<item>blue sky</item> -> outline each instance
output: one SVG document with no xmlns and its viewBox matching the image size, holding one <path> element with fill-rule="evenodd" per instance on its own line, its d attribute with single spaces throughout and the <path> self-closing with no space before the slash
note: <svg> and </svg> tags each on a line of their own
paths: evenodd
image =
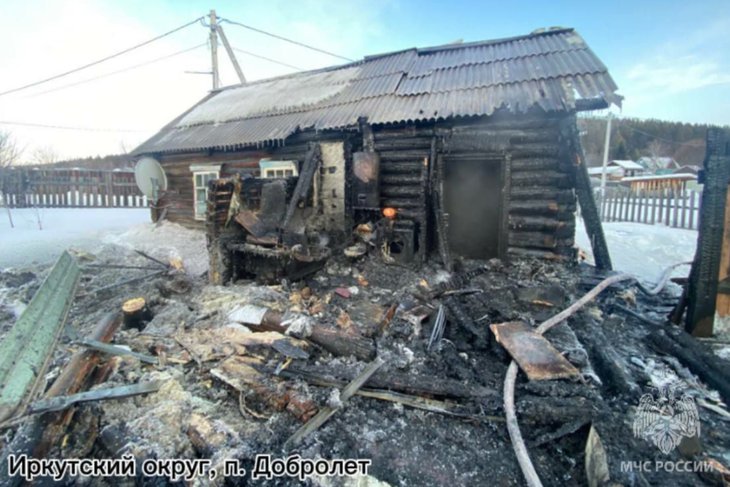
<svg viewBox="0 0 730 487">
<path fill-rule="evenodd" d="M 3 64 L 0 91 L 51 75 L 102 57 L 180 25 L 215 8 L 219 15 L 287 36 L 357 59 L 366 55 L 417 46 L 439 45 L 461 39 L 467 42 L 525 34 L 537 28 L 555 26 L 574 27 L 608 67 L 625 99 L 622 115 L 730 125 L 730 10 L 727 1 L 623 1 L 605 2 L 573 1 L 414 1 L 410 0 L 332 1 L 317 0 L 229 1 L 166 1 L 38 0 L 22 2 L 2 0 L 0 58 Z M 40 148 L 51 148 L 63 157 L 127 151 L 203 96 L 211 85 L 207 76 L 184 73 L 210 69 L 206 46 L 145 67 L 49 93 L 42 92 L 141 63 L 204 43 L 208 35 L 203 27 L 193 26 L 164 40 L 104 64 L 47 85 L 0 98 L 0 120 L 110 129 L 103 132 L 92 132 L 0 126 L 12 130 L 23 143 L 28 156 Z M 234 46 L 311 70 L 339 62 L 335 59 L 290 45 L 228 24 L 225 29 Z M 293 70 L 239 53 L 239 60 L 249 80 L 289 73 Z M 236 83 L 234 72 L 221 57 L 223 84 Z"/>
</svg>

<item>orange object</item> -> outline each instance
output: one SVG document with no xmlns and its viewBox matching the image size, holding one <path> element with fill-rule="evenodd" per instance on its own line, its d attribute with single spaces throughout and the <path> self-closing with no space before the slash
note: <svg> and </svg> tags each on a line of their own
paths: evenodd
<svg viewBox="0 0 730 487">
<path fill-rule="evenodd" d="M 396 209 L 391 207 L 386 207 L 388 208 L 384 208 L 382 212 L 384 216 L 385 217 L 389 219 L 395 219 L 396 215 L 397 215 L 397 211 Z"/>
</svg>

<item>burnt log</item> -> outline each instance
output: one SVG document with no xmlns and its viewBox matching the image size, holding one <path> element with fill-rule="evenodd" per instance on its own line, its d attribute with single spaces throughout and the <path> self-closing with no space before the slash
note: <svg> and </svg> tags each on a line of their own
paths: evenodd
<svg viewBox="0 0 730 487">
<path fill-rule="evenodd" d="M 512 173 L 525 171 L 546 170 L 558 171 L 561 169 L 559 160 L 554 158 L 534 158 L 520 159 L 522 158 L 515 159 L 513 158 L 511 162 Z"/>
<path fill-rule="evenodd" d="M 402 174 L 412 174 L 420 172 L 423 164 L 420 162 L 391 162 L 386 164 L 382 164 L 380 168 L 381 172 L 381 176 L 387 175 Z"/>
<path fill-rule="evenodd" d="M 0 478 L 6 479 L 3 485 L 14 486 L 20 485 L 23 481 L 22 477 L 9 477 L 7 470 L 8 466 L 7 455 L 11 454 L 20 455 L 24 454 L 36 458 L 45 458 L 54 446 L 59 445 L 63 436 L 75 413 L 76 409 L 72 407 L 61 411 L 45 413 L 33 417 L 17 431 L 11 443 L 7 445 L 0 460 Z M 74 394 L 81 390 L 101 360 L 99 353 L 85 349 L 75 353 L 43 397 L 49 398 Z M 103 342 L 109 342 L 120 326 L 122 321 L 120 313 L 114 312 L 106 315 L 100 320 L 91 335 L 92 339 Z"/>
<path fill-rule="evenodd" d="M 128 329 L 133 328 L 140 330 L 145 326 L 143 325 L 153 317 L 148 307 L 145 299 L 141 297 L 137 297 L 124 302 L 122 308 L 124 327 Z"/>
<path fill-rule="evenodd" d="M 571 176 L 578 198 L 587 234 L 591 242 L 596 265 L 599 269 L 612 270 L 612 265 L 596 202 L 593 193 L 578 132 L 576 119 L 574 115 L 562 120 L 560 129 L 562 142 L 561 147 L 562 158 L 567 162 L 571 163 L 573 168 Z"/>
<path fill-rule="evenodd" d="M 531 258 L 558 261 L 570 261 L 575 260 L 575 250 L 571 248 L 570 249 L 564 248 L 557 248 L 553 251 L 528 248 L 514 247 L 508 247 L 508 253 L 509 255 L 521 258 Z"/>
<path fill-rule="evenodd" d="M 421 396 L 453 398 L 497 398 L 501 395 L 495 390 L 481 386 L 465 384 L 456 380 L 422 375 L 410 375 L 390 370 L 377 372 L 367 380 L 363 387 L 375 389 L 383 389 Z M 287 378 L 301 378 L 309 382 L 316 383 L 323 380 L 344 384 L 354 379 L 356 374 L 353 370 L 344 368 L 340 369 L 324 366 L 304 364 L 292 364 L 280 372 L 280 376 Z"/>
<path fill-rule="evenodd" d="M 574 221 L 562 221 L 547 217 L 538 216 L 534 217 L 530 216 L 512 215 L 509 218 L 509 230 L 528 231 L 532 232 L 537 231 L 548 231 L 558 236 L 570 236 L 574 234 L 575 229 L 575 225 Z"/>
<path fill-rule="evenodd" d="M 575 204 L 567 204 L 552 200 L 533 200 L 529 201 L 511 201 L 509 209 L 510 214 L 518 213 L 518 214 L 541 215 L 553 215 L 563 213 L 567 213 L 572 215 L 576 208 Z"/>
<path fill-rule="evenodd" d="M 310 322 L 308 333 L 303 333 L 302 337 L 318 345 L 334 355 L 343 356 L 354 356 L 361 360 L 371 360 L 375 355 L 375 345 L 372 340 L 362 336 L 345 332 L 335 328 L 321 326 Z M 254 331 L 275 331 L 286 335 L 289 328 L 289 324 L 283 324 L 284 319 L 281 313 L 268 309 L 247 306 L 243 308 L 242 313 L 238 316 L 235 311 L 231 315 L 232 320 L 241 322 Z M 248 313 L 255 308 L 257 309 L 252 314 Z"/>
<path fill-rule="evenodd" d="M 660 329 L 653 332 L 647 338 L 649 345 L 657 351 L 665 354 L 674 356 L 692 372 L 711 387 L 717 390 L 725 403 L 730 405 L 730 381 L 726 372 L 730 369 L 730 363 L 715 356 L 702 344 L 693 339 L 689 335 L 684 335 L 680 332 L 674 333 Z"/>
<path fill-rule="evenodd" d="M 381 163 L 385 162 L 386 163 L 392 161 L 396 162 L 398 161 L 411 162 L 420 161 L 429 155 L 428 150 L 404 150 L 400 151 L 379 152 L 381 159 Z"/>
<path fill-rule="evenodd" d="M 511 181 L 514 188 L 521 185 L 528 186 L 544 186 L 562 188 L 571 188 L 572 184 L 568 175 L 564 173 L 556 171 L 531 171 L 527 172 L 516 172 L 511 175 Z"/>
<path fill-rule="evenodd" d="M 570 189 L 560 189 L 548 187 L 530 186 L 518 186 L 512 188 L 510 195 L 511 200 L 515 201 L 528 200 L 554 200 L 560 203 L 567 204 L 575 204 L 576 200 L 574 192 Z"/>
<path fill-rule="evenodd" d="M 509 240 L 509 245 L 519 247 L 529 247 L 550 249 L 554 249 L 558 247 L 566 247 L 571 246 L 573 242 L 572 238 L 568 238 L 560 239 L 557 235 L 540 232 L 513 232 L 515 231 L 509 233 L 508 242 Z"/>
</svg>

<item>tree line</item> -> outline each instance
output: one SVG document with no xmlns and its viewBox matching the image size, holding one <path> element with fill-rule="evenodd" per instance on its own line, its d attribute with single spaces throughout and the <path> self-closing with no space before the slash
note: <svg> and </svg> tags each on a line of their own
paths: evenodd
<svg viewBox="0 0 730 487">
<path fill-rule="evenodd" d="M 707 129 L 712 126 L 708 124 L 695 124 L 679 122 L 671 122 L 653 119 L 615 118 L 612 122 L 612 132 L 609 147 L 609 160 L 637 160 L 642 157 L 672 157 L 681 165 L 701 165 L 705 154 L 705 136 Z M 586 158 L 589 166 L 601 166 L 604 147 L 606 125 L 607 121 L 605 117 L 596 117 L 587 116 L 578 118 L 578 125 Z"/>
</svg>

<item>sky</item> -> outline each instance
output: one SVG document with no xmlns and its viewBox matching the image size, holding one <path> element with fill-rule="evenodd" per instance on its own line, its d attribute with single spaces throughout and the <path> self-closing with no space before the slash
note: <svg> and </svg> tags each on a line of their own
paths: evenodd
<svg viewBox="0 0 730 487">
<path fill-rule="evenodd" d="M 730 12 L 726 0 L 686 1 L 518 1 L 338 0 L 260 0 L 210 1 L 0 0 L 0 93 L 76 68 L 147 40 L 207 14 L 214 7 L 219 17 L 233 20 L 304 42 L 352 59 L 406 48 L 439 45 L 461 40 L 466 42 L 528 34 L 535 29 L 554 26 L 574 27 L 608 68 L 625 99 L 622 108 L 613 110 L 620 116 L 730 125 Z M 25 162 L 52 157 L 63 159 L 128 152 L 206 95 L 211 88 L 211 75 L 190 73 L 211 71 L 207 29 L 198 23 L 153 43 L 90 68 L 32 88 L 0 96 L 0 130 L 9 131 L 22 149 Z M 222 23 L 232 46 L 303 69 L 316 69 L 344 61 L 256 33 L 231 24 Z M 292 69 L 237 51 L 237 56 L 248 81 L 296 72 Z M 239 82 L 223 49 L 219 46 L 222 85 Z M 31 127 L 17 124 L 36 124 L 76 129 Z"/>
</svg>

